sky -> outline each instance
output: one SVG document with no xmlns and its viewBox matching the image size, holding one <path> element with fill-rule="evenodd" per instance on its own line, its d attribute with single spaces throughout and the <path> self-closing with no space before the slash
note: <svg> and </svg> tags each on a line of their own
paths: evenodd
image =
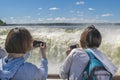
<svg viewBox="0 0 120 80">
<path fill-rule="evenodd" d="M 64 22 L 78 23 L 95 22 L 120 22 L 120 0 L 0 0 L 0 19 L 1 19 L 7 23 L 47 23 Z"/>
</svg>

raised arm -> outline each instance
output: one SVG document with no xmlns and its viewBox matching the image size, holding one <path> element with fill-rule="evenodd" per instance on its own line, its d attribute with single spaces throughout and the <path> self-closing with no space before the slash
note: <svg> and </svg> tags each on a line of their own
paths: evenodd
<svg viewBox="0 0 120 80">
<path fill-rule="evenodd" d="M 40 44 L 40 48 L 42 57 L 41 62 L 40 69 L 42 74 L 41 77 L 42 75 L 41 80 L 46 80 L 48 73 L 48 61 L 46 55 L 46 43 L 42 43 L 44 44 Z"/>
</svg>

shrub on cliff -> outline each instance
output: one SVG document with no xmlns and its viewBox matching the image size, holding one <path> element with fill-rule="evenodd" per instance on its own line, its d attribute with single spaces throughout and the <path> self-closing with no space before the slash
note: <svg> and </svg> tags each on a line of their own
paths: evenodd
<svg viewBox="0 0 120 80">
<path fill-rule="evenodd" d="M 0 21 L 0 26 L 3 26 L 7 24 L 1 20 Z"/>
</svg>

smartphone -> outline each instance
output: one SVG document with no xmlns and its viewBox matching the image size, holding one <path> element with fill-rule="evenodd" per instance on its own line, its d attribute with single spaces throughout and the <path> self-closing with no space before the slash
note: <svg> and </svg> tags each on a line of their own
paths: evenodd
<svg viewBox="0 0 120 80">
<path fill-rule="evenodd" d="M 71 49 L 77 48 L 78 47 L 77 44 L 73 44 L 75 45 L 71 45 L 70 48 Z"/>
<path fill-rule="evenodd" d="M 35 40 L 33 42 L 33 47 L 40 47 L 41 42 L 42 44 L 42 46 L 44 42 Z"/>
</svg>

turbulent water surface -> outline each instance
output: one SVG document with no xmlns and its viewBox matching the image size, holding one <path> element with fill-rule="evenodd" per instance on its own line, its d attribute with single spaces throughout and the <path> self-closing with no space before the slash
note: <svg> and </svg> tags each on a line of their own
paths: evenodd
<svg viewBox="0 0 120 80">
<path fill-rule="evenodd" d="M 68 47 L 69 46 L 73 44 L 79 43 L 80 37 L 80 35 L 83 30 L 87 25 L 82 25 L 80 26 L 52 26 L 54 27 L 49 26 L 45 27 L 46 26 L 0 26 L 0 46 L 3 47 L 4 47 L 4 44 L 6 36 L 10 29 L 16 27 L 25 27 L 30 31 L 32 35 L 35 39 L 45 41 L 47 44 L 47 54 L 49 61 L 49 73 L 58 73 L 59 69 L 59 67 L 62 63 L 66 57 L 65 52 Z M 95 25 L 100 31 L 102 35 L 103 38 L 102 43 L 99 49 L 103 52 L 104 52 L 105 55 L 119 68 L 117 74 L 120 74 L 120 30 L 119 25 L 111 25 L 107 24 L 109 25 Z M 36 49 L 31 51 L 31 55 L 29 59 L 27 60 L 37 65 L 38 67 L 40 64 L 40 59 L 41 57 L 37 55 L 40 55 L 39 50 L 40 49 Z"/>
</svg>

